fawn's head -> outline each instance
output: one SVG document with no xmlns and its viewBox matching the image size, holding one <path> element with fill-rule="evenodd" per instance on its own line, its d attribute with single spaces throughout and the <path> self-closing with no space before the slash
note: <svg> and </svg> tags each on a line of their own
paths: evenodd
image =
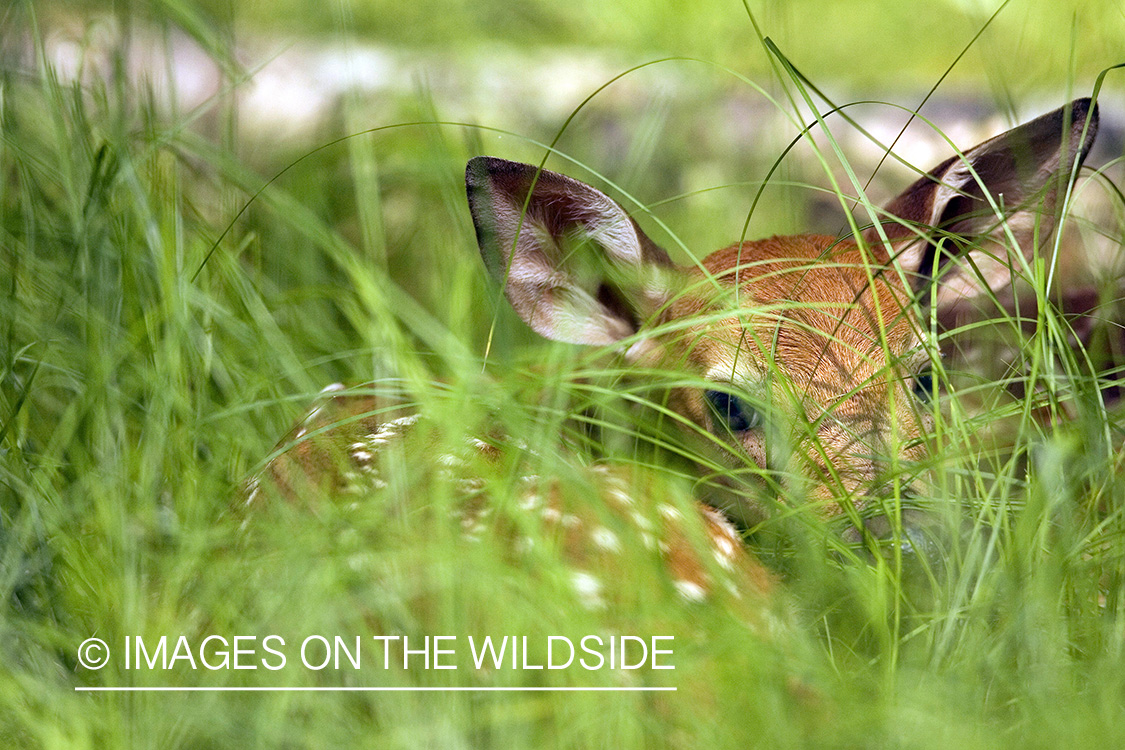
<svg viewBox="0 0 1125 750">
<path fill-rule="evenodd" d="M 919 313 L 926 304 L 951 305 L 1011 282 L 1010 248 L 1027 254 L 1050 233 L 1055 196 L 1077 170 L 1093 141 L 1098 115 L 1088 100 L 1080 100 L 953 157 L 927 173 L 885 208 L 858 237 L 799 235 L 736 243 L 684 268 L 675 264 L 612 199 L 584 183 L 537 167 L 481 156 L 468 162 L 468 197 L 483 257 L 518 314 L 539 334 L 561 342 L 619 347 L 624 358 L 635 365 L 686 373 L 701 385 L 673 389 L 671 407 L 726 445 L 727 464 L 759 477 L 790 495 L 817 502 L 827 517 L 849 506 L 861 509 L 874 498 L 909 495 L 921 488 L 933 384 L 928 368 L 937 350 Z M 761 515 L 760 495 L 749 491 L 723 503 L 732 514 L 748 520 Z"/>
</svg>

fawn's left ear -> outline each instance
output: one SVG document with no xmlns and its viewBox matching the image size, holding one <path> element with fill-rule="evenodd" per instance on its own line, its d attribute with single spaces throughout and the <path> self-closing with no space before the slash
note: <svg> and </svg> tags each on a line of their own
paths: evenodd
<svg viewBox="0 0 1125 750">
<path fill-rule="evenodd" d="M 613 344 L 631 335 L 664 304 L 668 296 L 663 277 L 664 271 L 675 267 L 665 252 L 648 239 L 617 202 L 590 186 L 566 176 L 527 165 L 489 157 L 477 157 L 468 162 L 466 173 L 468 199 L 482 256 L 491 274 L 501 283 L 514 310 L 540 335 L 563 342 L 593 345 Z"/>
<path fill-rule="evenodd" d="M 934 277 L 936 271 L 964 248 L 976 247 L 969 253 L 977 270 L 962 269 L 943 274 L 939 296 L 971 297 L 987 288 L 996 290 L 1010 283 L 1014 265 L 1004 248 L 1012 248 L 1029 256 L 1037 243 L 1041 245 L 1054 228 L 1056 198 L 1080 167 L 1094 141 L 1098 125 L 1098 110 L 1089 99 L 1081 99 L 989 140 L 937 166 L 889 204 L 882 225 L 903 268 L 915 276 L 915 288 L 925 287 Z M 863 236 L 868 243 L 879 243 L 877 231 L 869 228 Z"/>
</svg>

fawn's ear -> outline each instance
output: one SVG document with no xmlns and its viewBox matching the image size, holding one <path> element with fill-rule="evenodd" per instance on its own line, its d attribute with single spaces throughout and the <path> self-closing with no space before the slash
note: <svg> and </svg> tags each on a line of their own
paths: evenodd
<svg viewBox="0 0 1125 750">
<path fill-rule="evenodd" d="M 1077 172 L 1095 139 L 1099 114 L 1089 99 L 1081 99 L 989 140 L 937 166 L 889 204 L 883 226 L 903 268 L 916 277 L 915 288 L 923 288 L 936 278 L 935 274 L 964 248 L 970 246 L 969 262 L 940 273 L 939 304 L 977 295 L 987 289 L 998 290 L 1011 282 L 1013 269 L 1018 267 L 1007 252 L 1032 253 L 1037 242 L 1041 245 L 1055 226 L 1055 198 Z M 875 229 L 868 229 L 864 237 L 870 244 L 879 242 Z M 1007 232 L 1016 241 L 1013 248 Z"/>
<path fill-rule="evenodd" d="M 487 157 L 477 157 L 468 162 L 466 173 L 468 199 L 482 256 L 491 274 L 500 281 L 513 308 L 540 335 L 563 342 L 594 345 L 612 344 L 631 335 L 668 299 L 663 271 L 675 267 L 665 252 L 650 241 L 618 204 L 596 189 L 568 177 L 528 165 Z"/>
</svg>

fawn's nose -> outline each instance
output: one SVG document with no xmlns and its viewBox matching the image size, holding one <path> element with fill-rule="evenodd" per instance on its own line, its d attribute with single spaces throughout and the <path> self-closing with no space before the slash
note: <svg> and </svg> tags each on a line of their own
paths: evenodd
<svg viewBox="0 0 1125 750">
<path fill-rule="evenodd" d="M 903 508 L 898 514 L 880 514 L 864 520 L 864 531 L 875 541 L 878 548 L 886 554 L 894 554 L 926 561 L 932 564 L 938 562 L 946 556 L 952 541 L 945 520 L 936 513 L 919 508 Z"/>
<path fill-rule="evenodd" d="M 953 553 L 958 533 L 952 520 L 937 511 L 916 507 L 902 507 L 893 512 L 879 513 L 864 519 L 862 528 L 850 527 L 844 535 L 846 541 L 862 545 L 869 560 L 875 552 L 890 564 L 901 565 L 902 579 L 920 584 L 944 578 L 951 561 L 956 557 Z"/>
</svg>

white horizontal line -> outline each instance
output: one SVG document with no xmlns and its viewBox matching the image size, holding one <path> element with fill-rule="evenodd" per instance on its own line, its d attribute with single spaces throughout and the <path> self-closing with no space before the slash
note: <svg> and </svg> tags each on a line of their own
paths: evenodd
<svg viewBox="0 0 1125 750">
<path fill-rule="evenodd" d="M 325 687 L 278 687 L 254 686 L 243 687 L 229 686 L 203 687 L 151 686 L 100 686 L 88 687 L 78 686 L 73 689 L 77 692 L 634 692 L 677 691 L 675 686 L 611 687 L 475 687 L 462 686 L 444 687 L 399 686 L 377 687 L 355 686 Z"/>
</svg>

